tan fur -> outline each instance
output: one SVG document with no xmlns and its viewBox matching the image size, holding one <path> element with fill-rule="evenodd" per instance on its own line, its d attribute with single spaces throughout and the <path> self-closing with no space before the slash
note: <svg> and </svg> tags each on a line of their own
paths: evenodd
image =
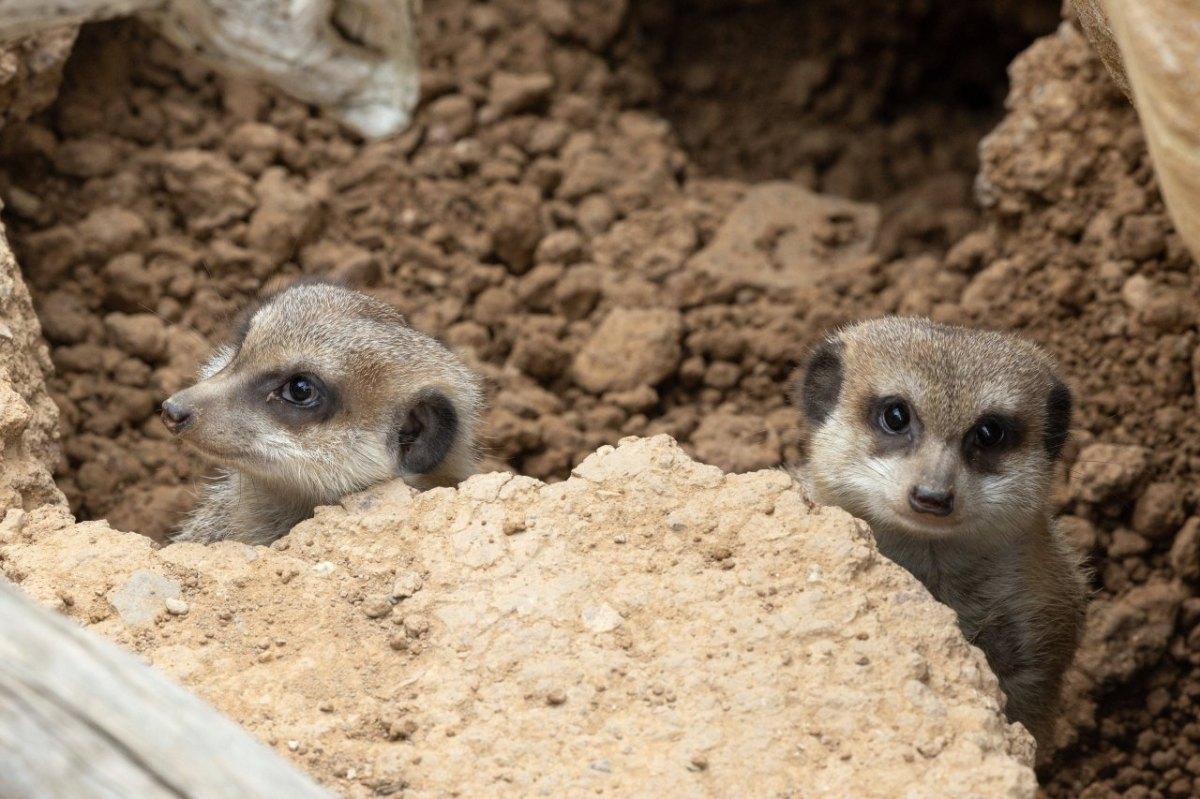
<svg viewBox="0 0 1200 799">
<path fill-rule="evenodd" d="M 807 463 L 795 471 L 816 503 L 840 507 L 869 522 L 882 552 L 914 574 L 936 598 L 956 610 L 964 636 L 983 649 L 1007 696 L 1008 718 L 1025 724 L 1043 745 L 1052 734 L 1063 674 L 1075 654 L 1083 620 L 1085 580 L 1078 561 L 1053 522 L 1049 493 L 1057 453 L 1048 452 L 1043 436 L 1048 423 L 1047 396 L 1061 382 L 1052 359 L 1034 344 L 1010 335 L 945 326 L 920 319 L 885 318 L 847 327 L 829 339 L 840 346 L 842 374 L 835 405 L 826 417 L 811 423 Z M 983 471 L 965 442 L 984 414 L 1002 413 L 1019 420 L 1023 433 L 1008 440 L 1020 441 Z M 870 411 L 879 397 L 904 397 L 922 427 L 906 450 L 893 449 Z M 909 489 L 925 480 L 935 480 L 954 491 L 953 511 L 943 517 L 917 512 L 909 503 Z"/>
<path fill-rule="evenodd" d="M 180 438 L 223 467 L 224 471 L 204 492 L 201 502 L 173 540 L 207 542 L 230 538 L 253 544 L 269 543 L 312 514 L 314 506 L 334 502 L 346 494 L 399 476 L 418 489 L 453 485 L 477 471 L 478 455 L 473 441 L 484 398 L 477 378 L 461 361 L 435 340 L 410 328 L 397 310 L 364 294 L 327 283 L 295 285 L 270 298 L 248 318 L 241 341 L 219 349 L 201 371 L 201 382 L 171 397 L 163 407 L 186 407 L 192 414 L 190 426 L 179 432 Z M 459 425 L 451 447 L 436 467 L 422 474 L 405 473 L 397 456 L 397 427 L 419 392 L 435 389 L 452 402 Z M 280 390 L 296 372 L 317 375 L 337 398 L 321 409 L 330 416 L 316 420 L 283 403 Z"/>
</svg>

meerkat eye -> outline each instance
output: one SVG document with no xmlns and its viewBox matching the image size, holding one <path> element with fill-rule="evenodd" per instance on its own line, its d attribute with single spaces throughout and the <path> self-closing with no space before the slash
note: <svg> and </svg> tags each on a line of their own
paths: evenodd
<svg viewBox="0 0 1200 799">
<path fill-rule="evenodd" d="M 975 434 L 975 439 L 978 446 L 982 448 L 989 448 L 994 447 L 1002 443 L 1005 439 L 1006 433 L 1003 425 L 999 422 L 993 419 L 984 419 L 976 425 Z"/>
<path fill-rule="evenodd" d="M 314 380 L 303 374 L 298 374 L 292 376 L 279 390 L 280 397 L 285 401 L 298 407 L 309 408 L 316 406 L 320 402 L 321 396 L 320 391 Z"/>
<path fill-rule="evenodd" d="M 878 422 L 881 428 L 886 432 L 894 434 L 904 433 L 909 427 L 911 422 L 911 412 L 906 402 L 898 399 L 891 399 L 884 403 L 880 412 Z"/>
</svg>

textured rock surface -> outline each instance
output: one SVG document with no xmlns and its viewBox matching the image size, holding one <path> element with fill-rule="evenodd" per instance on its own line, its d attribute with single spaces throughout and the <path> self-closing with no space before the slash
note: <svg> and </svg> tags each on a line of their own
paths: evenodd
<svg viewBox="0 0 1200 799">
<path fill-rule="evenodd" d="M 78 31 L 78 26 L 69 25 L 48 30 L 10 42 L 0 43 L 0 127 L 7 123 L 21 121 L 49 106 L 56 97 L 64 65 L 70 53 Z"/>
<path fill-rule="evenodd" d="M 148 539 L 92 522 L 76 525 L 60 508 L 44 508 L 0 529 L 0 564 L 31 593 L 143 655 L 346 796 L 367 796 L 405 790 L 405 795 L 736 795 L 752 784 L 757 795 L 1011 797 L 1035 795 L 1030 737 L 1003 721 L 997 686 L 980 652 L 963 642 L 949 610 L 933 601 L 912 578 L 877 554 L 866 526 L 835 510 L 810 510 L 792 480 L 778 470 L 736 476 L 693 462 L 666 436 L 602 448 L 554 486 L 504 473 L 477 476 L 458 488 L 415 494 L 401 484 L 386 485 L 325 509 L 270 549 L 233 544 L 153 546 Z M 161 611 L 132 627 L 114 610 L 111 597 L 150 594 L 161 595 Z"/>
<path fill-rule="evenodd" d="M 50 474 L 60 455 L 56 441 L 58 410 L 47 393 L 44 381 L 53 369 L 29 295 L 21 277 L 4 228 L 0 225 L 0 516 L 10 509 L 25 510 L 47 503 L 64 501 Z M 10 122 L 19 122 L 47 107 L 56 97 L 64 66 L 79 29 L 69 26 L 0 44 L 0 129 Z M 26 192 L 6 192 L 3 202 L 19 211 L 23 204 L 38 204 L 38 200 Z"/>
<path fill-rule="evenodd" d="M 28 292 L 20 276 L 4 231 L 0 226 L 0 465 L 0 514 L 11 508 L 27 510 L 49 502 L 64 502 L 50 474 L 59 455 L 55 438 L 59 412 L 46 391 L 44 382 L 52 368 Z"/>
</svg>

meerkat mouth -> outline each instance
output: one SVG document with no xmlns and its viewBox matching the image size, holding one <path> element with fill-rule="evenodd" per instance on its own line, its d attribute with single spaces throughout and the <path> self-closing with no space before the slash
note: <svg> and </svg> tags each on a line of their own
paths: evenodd
<svg viewBox="0 0 1200 799">
<path fill-rule="evenodd" d="M 889 526 L 895 526 L 912 535 L 930 538 L 946 538 L 959 533 L 960 521 L 957 514 L 941 517 L 924 514 L 919 515 L 906 509 L 901 511 L 889 510 L 885 524 Z"/>
<path fill-rule="evenodd" d="M 258 455 L 250 451 L 238 449 L 228 449 L 217 447 L 213 447 L 210 443 L 184 439 L 183 443 L 206 458 L 218 462 L 223 465 L 230 464 L 241 466 L 251 465 L 255 463 L 261 463 L 263 459 Z"/>
</svg>

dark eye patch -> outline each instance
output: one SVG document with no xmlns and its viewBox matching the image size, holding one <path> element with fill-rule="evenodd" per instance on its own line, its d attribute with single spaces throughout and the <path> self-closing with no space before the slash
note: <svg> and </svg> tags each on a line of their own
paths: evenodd
<svg viewBox="0 0 1200 799">
<path fill-rule="evenodd" d="M 924 429 L 915 407 L 905 398 L 893 395 L 873 397 L 867 404 L 865 423 L 874 435 L 876 445 L 874 455 L 905 452 L 911 450 L 919 440 Z"/>
<path fill-rule="evenodd" d="M 973 432 L 973 445 L 983 449 L 993 449 L 1007 444 L 1009 436 L 1009 426 L 999 419 L 984 416 L 975 426 Z"/>
<path fill-rule="evenodd" d="M 264 404 L 268 412 L 283 425 L 294 428 L 326 421 L 336 414 L 341 406 L 339 394 L 335 388 L 312 371 L 299 367 L 294 367 L 261 373 L 245 383 L 242 392 L 242 399 L 252 407 Z M 301 374 L 311 389 L 320 397 L 320 401 L 310 406 L 297 404 L 284 398 L 282 393 L 292 380 Z"/>
<path fill-rule="evenodd" d="M 912 414 L 906 401 L 896 398 L 884 402 L 877 421 L 884 432 L 895 435 L 901 435 L 907 433 L 911 424 Z"/>
<path fill-rule="evenodd" d="M 1014 417 L 999 413 L 985 413 L 979 417 L 963 435 L 962 449 L 966 462 L 974 468 L 987 472 L 996 471 L 1003 456 L 1021 445 L 1024 435 L 1024 426 Z"/>
<path fill-rule="evenodd" d="M 315 409 L 324 399 L 324 390 L 322 384 L 314 378 L 303 373 L 298 373 L 289 378 L 274 394 L 287 402 L 302 408 Z"/>
</svg>

